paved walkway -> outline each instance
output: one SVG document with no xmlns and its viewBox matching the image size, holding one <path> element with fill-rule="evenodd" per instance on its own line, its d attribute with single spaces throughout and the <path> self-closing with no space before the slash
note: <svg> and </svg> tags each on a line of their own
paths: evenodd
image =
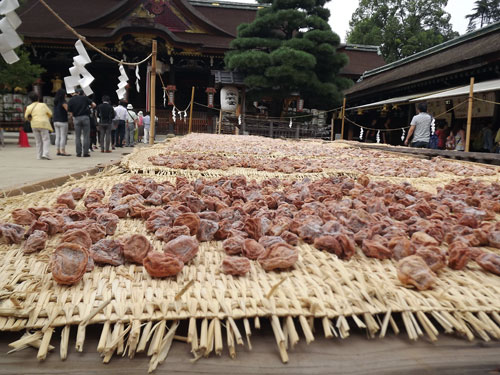
<svg viewBox="0 0 500 375">
<path fill-rule="evenodd" d="M 74 135 L 70 133 L 69 137 L 66 152 L 73 155 L 68 157 L 56 156 L 57 151 L 55 146 L 51 145 L 49 157 L 53 160 L 37 160 L 35 141 L 33 135 L 29 133 L 30 148 L 22 148 L 18 147 L 18 133 L 5 133 L 5 147 L 0 146 L 0 190 L 9 190 L 15 187 L 19 187 L 36 183 L 45 180 L 59 177 L 87 170 L 95 167 L 99 164 L 106 164 L 111 162 L 120 160 L 122 156 L 132 151 L 131 147 L 118 148 L 110 153 L 101 153 L 99 149 L 91 153 L 91 157 L 87 158 L 80 157 L 76 157 L 75 148 Z M 148 147 L 142 144 L 135 147 Z"/>
</svg>

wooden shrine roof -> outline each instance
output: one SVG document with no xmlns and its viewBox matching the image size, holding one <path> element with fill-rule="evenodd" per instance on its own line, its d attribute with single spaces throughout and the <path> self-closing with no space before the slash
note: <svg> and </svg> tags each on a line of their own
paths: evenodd
<svg viewBox="0 0 500 375">
<path fill-rule="evenodd" d="M 234 7 L 226 7 L 220 8 L 201 1 L 196 2 L 196 6 L 192 5 L 186 0 L 175 0 L 165 1 L 159 14 L 154 13 L 148 0 L 85 0 L 85 6 L 76 6 L 76 1 L 60 0 L 51 0 L 47 3 L 79 33 L 87 37 L 92 41 L 115 42 L 125 33 L 132 33 L 153 34 L 164 38 L 175 47 L 183 47 L 215 49 L 228 49 L 230 43 L 236 35 L 236 28 L 239 23 L 252 21 L 255 17 L 257 6 Z M 65 44 L 74 42 L 75 36 L 53 17 L 45 7 L 36 0 L 28 0 L 19 13 L 23 22 L 18 30 L 25 38 L 26 42 L 39 42 Z"/>
</svg>

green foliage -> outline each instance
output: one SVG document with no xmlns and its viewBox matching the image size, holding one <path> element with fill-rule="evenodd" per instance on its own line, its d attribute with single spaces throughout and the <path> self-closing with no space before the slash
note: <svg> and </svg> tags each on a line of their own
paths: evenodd
<svg viewBox="0 0 500 375">
<path fill-rule="evenodd" d="M 469 21 L 467 31 L 469 32 L 474 30 L 478 27 L 481 28 L 489 24 L 500 21 L 500 0 L 479 0 L 475 2 L 475 6 L 472 13 L 466 16 Z"/>
<path fill-rule="evenodd" d="M 451 16 L 443 10 L 447 4 L 448 0 L 361 0 L 359 6 L 354 13 L 350 22 L 350 30 L 347 37 L 348 43 L 379 45 L 385 60 L 389 63 L 411 55 L 458 36 L 452 29 L 450 22 Z"/>
<path fill-rule="evenodd" d="M 7 64 L 4 60 L 0 58 L 0 83 L 5 86 L 13 90 L 13 88 L 20 87 L 24 89 L 31 85 L 39 78 L 41 74 L 45 72 L 44 68 L 37 64 L 31 64 L 29 57 L 29 53 L 21 47 L 15 50 L 20 59 L 20 60 L 13 64 Z"/>
<path fill-rule="evenodd" d="M 306 106 L 321 109 L 329 109 L 339 104 L 342 99 L 342 90 L 348 88 L 352 83 L 349 79 L 338 78 L 339 70 L 348 63 L 346 55 L 335 52 L 341 40 L 331 29 L 328 23 L 330 12 L 324 6 L 328 0 L 256 0 L 261 4 L 270 5 L 258 11 L 255 21 L 249 24 L 241 24 L 238 28 L 238 36 L 231 44 L 232 50 L 226 53 L 225 62 L 228 69 L 245 74 L 245 83 L 249 89 L 248 94 L 253 101 L 271 96 L 275 102 L 280 103 L 294 92 L 300 92 Z"/>
</svg>

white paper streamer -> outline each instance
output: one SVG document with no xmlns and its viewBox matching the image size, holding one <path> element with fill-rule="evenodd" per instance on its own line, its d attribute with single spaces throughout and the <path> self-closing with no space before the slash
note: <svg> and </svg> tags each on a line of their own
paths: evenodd
<svg viewBox="0 0 500 375">
<path fill-rule="evenodd" d="M 376 142 L 379 143 L 380 143 L 380 130 L 379 130 L 376 135 Z"/>
<path fill-rule="evenodd" d="M 120 64 L 119 66 L 120 76 L 117 78 L 119 79 L 118 88 L 116 91 L 119 100 L 121 100 L 125 98 L 126 92 L 127 92 L 126 87 L 128 83 L 128 77 L 122 64 Z"/>
<path fill-rule="evenodd" d="M 186 122 L 187 116 L 187 109 L 183 111 L 184 122 L 185 120 Z"/>
<path fill-rule="evenodd" d="M 14 50 L 15 49 L 24 43 L 15 30 L 21 25 L 21 20 L 14 11 L 20 6 L 17 0 L 2 0 L 0 3 L 0 15 L 4 16 L 0 21 L 0 53 L 7 64 L 12 64 L 20 60 Z"/>
<path fill-rule="evenodd" d="M 290 118 L 289 127 L 290 128 L 292 128 L 292 123 L 293 125 L 292 118 Z"/>
<path fill-rule="evenodd" d="M 93 82 L 94 78 L 88 71 L 84 66 L 91 62 L 91 61 L 85 49 L 81 40 L 78 40 L 75 44 L 75 48 L 79 54 L 73 58 L 73 67 L 69 68 L 70 76 L 65 77 L 64 79 L 66 90 L 68 94 L 74 93 L 77 86 L 80 86 L 84 92 L 87 96 L 93 93 L 92 89 L 90 88 L 90 84 Z"/>
<path fill-rule="evenodd" d="M 139 69 L 139 65 L 137 65 L 135 70 L 136 82 L 136 90 L 139 94 L 140 90 L 140 83 L 139 85 L 140 78 Z"/>
<path fill-rule="evenodd" d="M 404 141 L 405 139 L 405 129 L 402 129 L 402 133 L 401 140 Z"/>
<path fill-rule="evenodd" d="M 164 87 L 163 92 L 163 102 L 165 108 L 166 106 L 166 102 L 167 104 L 166 99 L 166 90 Z"/>
<path fill-rule="evenodd" d="M 172 117 L 174 123 L 176 120 L 176 107 L 174 106 L 172 110 Z"/>
<path fill-rule="evenodd" d="M 361 127 L 359 138 L 361 140 L 363 140 L 364 129 L 362 128 Z"/>
<path fill-rule="evenodd" d="M 435 133 L 435 120 L 436 119 L 432 118 L 431 125 L 431 135 L 434 135 Z"/>
<path fill-rule="evenodd" d="M 241 116 L 240 114 L 238 117 L 238 125 L 241 125 L 242 121 Z"/>
</svg>

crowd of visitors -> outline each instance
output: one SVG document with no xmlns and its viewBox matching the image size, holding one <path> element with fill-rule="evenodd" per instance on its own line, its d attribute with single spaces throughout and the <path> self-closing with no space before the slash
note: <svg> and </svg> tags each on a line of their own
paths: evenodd
<svg viewBox="0 0 500 375">
<path fill-rule="evenodd" d="M 71 156 L 66 150 L 68 131 L 71 124 L 74 128 L 75 134 L 75 151 L 77 157 L 90 157 L 91 152 L 100 149 L 102 153 L 110 153 L 118 147 L 133 147 L 139 142 L 149 143 L 149 137 L 151 120 L 149 112 L 140 111 L 136 113 L 132 104 L 121 101 L 113 108 L 109 95 L 104 95 L 99 106 L 90 98 L 84 94 L 83 90 L 79 89 L 68 99 L 65 90 L 61 88 L 55 94 L 53 111 L 44 103 L 40 102 L 38 95 L 34 92 L 29 93 L 29 97 L 32 103 L 26 108 L 25 119 L 30 123 L 35 139 L 38 159 L 49 160 L 50 137 L 49 133 L 55 131 L 55 143 L 57 151 L 57 156 Z"/>
<path fill-rule="evenodd" d="M 412 118 L 408 132 L 403 140 L 403 144 L 411 147 L 461 151 L 465 151 L 466 141 L 466 135 L 465 126 L 458 121 L 455 126 L 450 127 L 445 119 L 435 119 L 432 115 L 427 112 L 427 107 L 426 103 L 418 103 L 416 110 L 417 114 Z M 500 153 L 500 129 L 496 129 L 490 118 L 476 119 L 473 125 L 471 134 L 470 151 L 479 152 Z M 378 136 L 380 142 L 389 144 L 400 145 L 399 137 L 401 133 L 391 131 L 391 129 L 405 127 L 404 123 L 393 126 L 391 117 L 387 116 L 386 118 L 371 119 L 369 123 L 369 128 L 363 141 L 368 142 L 376 142 L 376 134 L 380 131 Z M 431 128 L 434 127 L 435 131 L 432 135 Z"/>
</svg>

